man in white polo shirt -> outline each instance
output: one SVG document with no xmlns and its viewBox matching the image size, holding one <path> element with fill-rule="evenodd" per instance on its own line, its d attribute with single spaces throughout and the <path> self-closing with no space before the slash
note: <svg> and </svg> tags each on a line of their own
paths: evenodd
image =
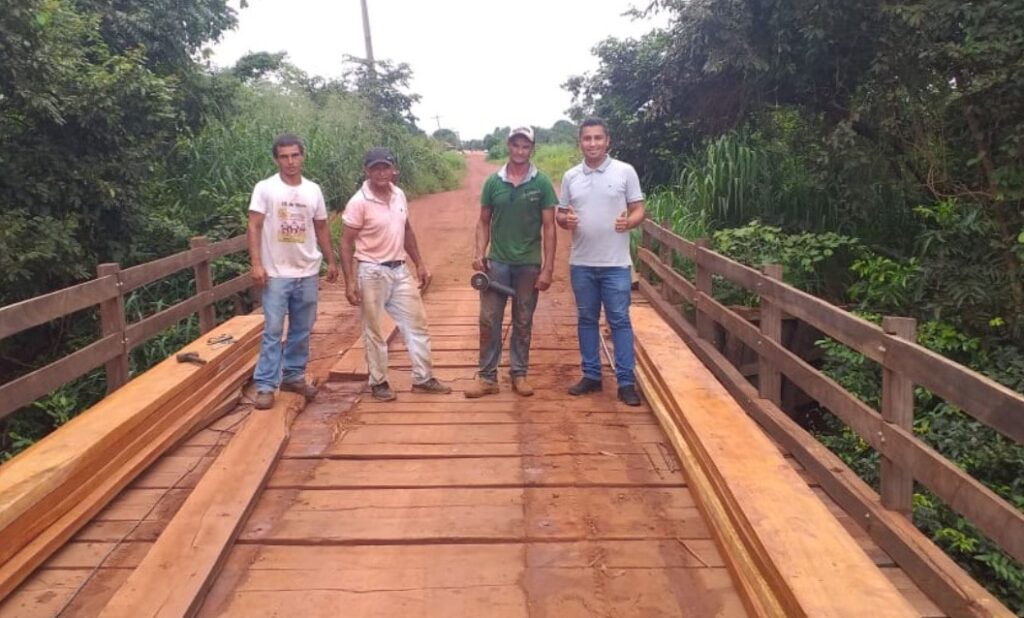
<svg viewBox="0 0 1024 618">
<path fill-rule="evenodd" d="M 341 244 L 342 266 L 348 302 L 362 307 L 364 339 L 370 386 L 374 398 L 384 402 L 394 400 L 397 396 L 388 381 L 387 342 L 381 330 L 381 320 L 385 311 L 390 315 L 403 334 L 412 365 L 413 391 L 440 394 L 451 393 L 451 388 L 433 377 L 429 334 L 421 294 L 430 284 L 431 275 L 420 255 L 416 237 L 409 221 L 407 201 L 404 192 L 393 183 L 397 170 L 395 159 L 386 148 L 372 148 L 364 156 L 364 170 L 367 180 L 348 202 L 343 213 L 343 232 Z M 406 255 L 417 265 L 418 286 L 406 266 Z M 357 272 L 353 273 L 353 263 L 358 261 Z"/>
<path fill-rule="evenodd" d="M 572 232 L 572 247 L 570 261 L 571 282 L 577 304 L 579 345 L 581 353 L 582 379 L 567 390 L 575 396 L 602 390 L 598 323 L 602 304 L 612 333 L 619 400 L 629 405 L 641 405 L 635 386 L 635 362 L 634 339 L 629 314 L 631 291 L 631 264 L 629 230 L 640 225 L 645 217 L 644 197 L 634 167 L 607 155 L 611 143 L 606 122 L 599 118 L 588 118 L 581 123 L 578 141 L 585 160 L 563 176 L 556 224 Z"/>
<path fill-rule="evenodd" d="M 323 255 L 327 256 L 328 267 L 327 280 L 333 282 L 337 277 L 337 269 L 327 227 L 327 213 L 320 185 L 303 177 L 304 147 L 298 137 L 286 133 L 275 140 L 272 151 L 279 173 L 259 182 L 254 189 L 249 209 L 248 244 L 254 283 L 262 289 L 262 303 L 265 320 L 261 350 L 254 374 L 256 388 L 255 409 L 272 408 L 276 388 L 299 393 L 310 400 L 316 395 L 316 387 L 306 382 L 305 373 L 309 352 L 309 335 L 316 316 L 319 274 Z M 286 343 L 283 350 L 281 344 L 286 314 L 289 323 Z"/>
</svg>

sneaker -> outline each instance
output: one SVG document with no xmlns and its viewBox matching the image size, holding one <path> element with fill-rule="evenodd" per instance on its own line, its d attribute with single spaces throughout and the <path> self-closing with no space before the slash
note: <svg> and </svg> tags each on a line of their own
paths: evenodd
<svg viewBox="0 0 1024 618">
<path fill-rule="evenodd" d="M 499 393 L 500 390 L 497 382 L 491 382 L 479 377 L 478 376 L 474 384 L 463 393 L 466 398 L 479 398 L 487 395 Z"/>
<path fill-rule="evenodd" d="M 412 385 L 411 390 L 414 392 L 422 392 L 432 394 L 446 394 L 451 393 L 452 389 L 449 385 L 444 384 L 435 378 L 431 378 L 422 383 Z"/>
<path fill-rule="evenodd" d="M 618 388 L 618 399 L 628 406 L 641 406 L 641 401 L 640 397 L 634 385 L 629 385 Z"/>
<path fill-rule="evenodd" d="M 582 377 L 577 383 L 569 387 L 568 392 L 570 395 L 577 396 L 593 392 L 597 392 L 602 390 L 602 383 L 600 379 L 596 380 L 586 377 Z"/>
<path fill-rule="evenodd" d="M 528 382 L 525 376 L 512 376 L 512 390 L 521 396 L 528 397 L 533 395 L 534 391 Z"/>
<path fill-rule="evenodd" d="M 301 395 L 308 401 L 310 401 L 314 399 L 318 391 L 317 387 L 302 380 L 296 381 L 284 381 L 280 386 L 281 391 L 297 393 Z"/>
<path fill-rule="evenodd" d="M 397 398 L 396 393 L 391 388 L 388 382 L 386 381 L 371 386 L 372 395 L 374 399 L 381 401 L 392 401 Z"/>
<path fill-rule="evenodd" d="M 274 391 L 257 391 L 254 401 L 254 405 L 255 409 L 263 410 L 270 409 L 274 403 Z"/>
</svg>

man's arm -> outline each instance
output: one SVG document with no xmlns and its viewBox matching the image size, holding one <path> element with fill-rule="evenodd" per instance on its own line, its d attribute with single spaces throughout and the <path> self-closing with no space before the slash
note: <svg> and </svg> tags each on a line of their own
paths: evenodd
<svg viewBox="0 0 1024 618">
<path fill-rule="evenodd" d="M 492 208 L 482 205 L 476 228 L 475 237 L 475 251 L 472 266 L 475 271 L 486 272 L 488 269 L 486 254 L 488 246 L 490 242 L 490 232 L 492 217 Z"/>
<path fill-rule="evenodd" d="M 353 271 L 354 257 L 354 243 L 359 230 L 344 224 L 341 241 L 341 268 L 344 280 L 346 296 L 351 305 L 360 305 L 361 298 L 358 281 Z"/>
<path fill-rule="evenodd" d="M 542 227 L 543 261 L 542 268 L 535 286 L 537 290 L 543 291 L 548 289 L 552 283 L 557 243 L 557 238 L 555 228 L 555 208 L 542 209 Z"/>
<path fill-rule="evenodd" d="M 249 210 L 248 214 L 247 241 L 251 265 L 251 272 L 254 283 L 259 287 L 265 286 L 267 282 L 267 276 L 262 262 L 261 249 L 261 245 L 262 233 L 265 217 L 263 213 Z"/>
<path fill-rule="evenodd" d="M 429 285 L 432 278 L 430 271 L 426 266 L 419 252 L 417 239 L 414 232 L 409 219 L 406 220 L 405 230 L 404 249 L 409 258 L 417 264 L 417 275 L 420 281 L 419 288 L 421 292 L 425 292 Z"/>
<path fill-rule="evenodd" d="M 645 207 L 643 199 L 639 201 L 628 203 L 626 209 L 615 219 L 615 231 L 623 233 L 640 225 L 644 219 L 645 215 Z"/>
<path fill-rule="evenodd" d="M 321 220 L 313 219 L 314 228 L 322 253 L 326 256 L 328 264 L 327 281 L 332 282 L 336 281 L 338 277 L 338 271 L 335 259 L 334 250 L 330 239 L 328 221 L 325 219 Z"/>
</svg>

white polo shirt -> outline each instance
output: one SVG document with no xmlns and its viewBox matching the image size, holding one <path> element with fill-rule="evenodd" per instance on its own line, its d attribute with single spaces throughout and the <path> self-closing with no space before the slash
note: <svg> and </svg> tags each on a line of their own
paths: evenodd
<svg viewBox="0 0 1024 618">
<path fill-rule="evenodd" d="M 615 232 L 615 220 L 627 208 L 627 204 L 642 201 L 644 197 L 636 171 L 631 165 L 607 156 L 597 169 L 589 168 L 584 161 L 566 172 L 563 177 L 559 204 L 560 208 L 574 207 L 580 222 L 573 231 L 570 264 L 581 266 L 623 267 L 631 265 L 629 232 Z"/>
</svg>

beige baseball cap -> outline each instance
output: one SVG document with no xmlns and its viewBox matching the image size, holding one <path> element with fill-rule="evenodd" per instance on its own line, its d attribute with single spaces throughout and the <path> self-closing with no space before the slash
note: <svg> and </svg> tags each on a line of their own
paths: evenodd
<svg viewBox="0 0 1024 618">
<path fill-rule="evenodd" d="M 534 131 L 532 127 L 528 125 L 518 125 L 513 127 L 510 131 L 508 137 L 509 140 L 518 135 L 520 135 L 528 139 L 531 143 L 535 142 Z"/>
</svg>

